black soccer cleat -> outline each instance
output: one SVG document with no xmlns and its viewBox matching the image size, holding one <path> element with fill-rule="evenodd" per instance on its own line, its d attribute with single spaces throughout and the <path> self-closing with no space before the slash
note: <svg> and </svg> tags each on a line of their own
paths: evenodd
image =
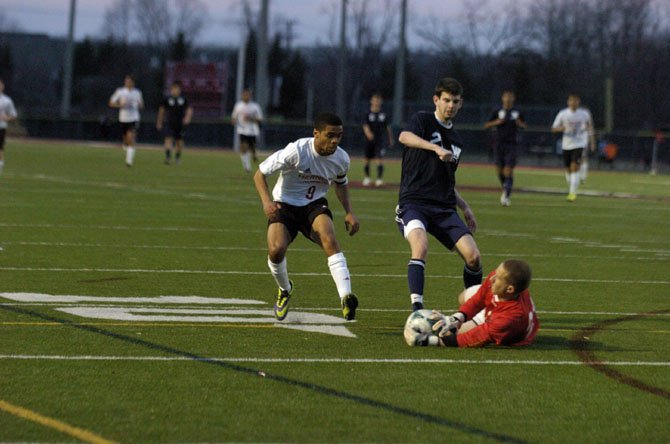
<svg viewBox="0 0 670 444">
<path fill-rule="evenodd" d="M 342 310 L 344 318 L 348 321 L 351 321 L 355 319 L 356 311 L 358 304 L 358 299 L 353 293 L 346 296 L 342 299 Z"/>
</svg>

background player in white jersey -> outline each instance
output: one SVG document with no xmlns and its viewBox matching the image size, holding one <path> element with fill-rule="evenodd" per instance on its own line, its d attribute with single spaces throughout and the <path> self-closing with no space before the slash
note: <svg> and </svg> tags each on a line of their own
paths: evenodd
<svg viewBox="0 0 670 444">
<path fill-rule="evenodd" d="M 4 94 L 4 83 L 0 79 L 0 173 L 1 175 L 4 168 L 4 148 L 6 133 L 8 122 L 15 119 L 17 115 L 13 102 L 8 96 Z"/>
<path fill-rule="evenodd" d="M 575 200 L 577 196 L 578 187 L 580 182 L 580 164 L 582 160 L 584 150 L 588 147 L 591 152 L 595 151 L 596 145 L 595 137 L 592 119 L 590 112 L 586 109 L 580 107 L 580 99 L 579 95 L 575 93 L 571 93 L 568 97 L 567 103 L 568 107 L 560 111 L 557 115 L 553 123 L 552 128 L 552 133 L 563 133 L 561 143 L 563 154 L 563 158 L 567 173 L 566 178 L 569 184 L 569 191 L 566 199 L 571 202 Z"/>
<path fill-rule="evenodd" d="M 137 130 L 139 128 L 140 116 L 140 110 L 144 108 L 144 104 L 141 91 L 135 87 L 134 78 L 130 75 L 126 75 L 124 79 L 124 86 L 116 89 L 109 101 L 110 107 L 119 109 L 119 119 L 122 129 L 122 139 L 123 147 L 126 152 L 126 164 L 129 168 L 133 165 L 135 154 L 135 145 Z"/>
<path fill-rule="evenodd" d="M 239 138 L 240 146 L 240 153 L 243 166 L 246 172 L 251 172 L 251 160 L 253 156 L 253 162 L 257 162 L 256 151 L 256 144 L 260 131 L 259 125 L 263 119 L 263 114 L 259 104 L 251 100 L 251 91 L 248 89 L 244 89 L 241 95 L 241 100 L 235 104 L 232 113 L 232 123 L 236 126 L 236 130 Z"/>
<path fill-rule="evenodd" d="M 325 196 L 332 181 L 335 185 L 336 196 L 345 210 L 345 227 L 351 236 L 359 230 L 359 223 L 352 210 L 349 198 L 347 173 L 350 163 L 349 155 L 338 145 L 343 135 L 343 123 L 337 115 L 323 112 L 315 118 L 313 137 L 300 139 L 273 154 L 260 164 L 254 176 L 254 181 L 268 219 L 267 241 L 268 245 L 268 266 L 279 288 L 274 310 L 275 317 L 282 321 L 288 313 L 288 304 L 294 289 L 293 281 L 289 280 L 285 255 L 288 247 L 300 231 L 309 239 L 321 247 L 325 253 L 332 277 L 336 285 L 345 319 L 354 320 L 358 301 L 351 289 L 350 275 L 345 257 L 336 238 L 332 216 Z M 279 176 L 271 196 L 266 177 L 279 171 Z"/>
</svg>

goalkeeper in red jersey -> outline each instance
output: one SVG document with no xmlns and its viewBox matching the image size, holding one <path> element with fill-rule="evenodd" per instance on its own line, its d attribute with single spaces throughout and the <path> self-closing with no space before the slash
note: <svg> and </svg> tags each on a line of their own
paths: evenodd
<svg viewBox="0 0 670 444">
<path fill-rule="evenodd" d="M 518 346 L 529 345 L 534 339 L 540 326 L 528 288 L 531 277 L 531 267 L 524 261 L 511 259 L 503 262 L 492 272 L 487 277 L 479 288 L 473 287 L 462 292 L 459 296 L 460 309 L 448 317 L 434 310 L 430 318 L 433 323 L 432 331 L 419 331 L 408 324 L 404 333 L 406 341 L 410 346 L 421 345 L 432 345 L 454 347 L 480 347 L 488 344 Z"/>
</svg>

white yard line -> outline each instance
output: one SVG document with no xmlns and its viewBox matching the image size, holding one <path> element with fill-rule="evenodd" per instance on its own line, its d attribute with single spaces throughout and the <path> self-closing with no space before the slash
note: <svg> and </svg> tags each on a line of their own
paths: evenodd
<svg viewBox="0 0 670 444">
<path fill-rule="evenodd" d="M 51 267 L 0 267 L 0 270 L 7 271 L 46 272 L 101 272 L 110 273 L 139 273 L 148 274 L 152 273 L 161 274 L 195 274 L 218 275 L 268 275 L 267 271 L 230 270 L 164 269 L 135 269 L 113 268 L 73 268 Z M 546 278 L 538 277 L 533 279 L 534 281 L 549 282 L 565 282 L 623 284 L 660 285 L 670 285 L 670 281 L 664 280 L 632 280 L 598 279 L 560 278 Z M 407 274 L 379 274 L 353 273 L 352 276 L 357 277 L 390 278 L 407 278 Z M 330 273 L 320 272 L 292 272 L 291 274 L 295 276 L 331 276 Z M 439 279 L 462 279 L 462 275 L 427 275 L 426 278 Z"/>
<path fill-rule="evenodd" d="M 571 360 L 503 360 L 486 359 L 482 360 L 464 359 L 424 359 L 390 358 L 385 359 L 371 358 L 268 358 L 242 357 L 203 357 L 203 360 L 226 362 L 261 363 L 341 363 L 350 364 L 354 363 L 363 364 L 457 364 L 480 365 L 524 365 L 539 366 L 546 365 L 569 366 L 580 366 L 586 364 L 581 361 Z M 81 355 L 39 355 L 1 354 L 0 360 L 26 360 L 49 361 L 162 361 L 170 362 L 177 361 L 193 361 L 197 359 L 179 356 L 125 356 Z M 593 361 L 599 364 L 611 366 L 629 366 L 670 367 L 670 362 L 658 361 Z"/>
<path fill-rule="evenodd" d="M 136 249 L 179 250 L 246 251 L 267 251 L 267 247 L 221 246 L 171 245 L 114 244 L 36 241 L 8 241 L 1 244 L 5 246 L 11 245 L 30 246 L 89 248 L 113 248 Z M 645 250 L 621 246 L 612 246 L 596 245 L 602 248 L 621 248 L 620 252 L 635 253 L 653 253 L 657 256 L 632 257 L 628 256 L 594 255 L 564 254 L 538 254 L 516 253 L 495 253 L 487 252 L 486 256 L 501 257 L 522 257 L 545 258 L 582 259 L 634 260 L 667 260 L 670 250 Z M 395 254 L 408 255 L 407 250 L 347 250 L 346 253 L 367 254 Z M 323 254 L 318 248 L 306 248 L 293 247 L 290 251 Z M 430 255 L 453 255 L 448 251 L 433 251 Z"/>
</svg>

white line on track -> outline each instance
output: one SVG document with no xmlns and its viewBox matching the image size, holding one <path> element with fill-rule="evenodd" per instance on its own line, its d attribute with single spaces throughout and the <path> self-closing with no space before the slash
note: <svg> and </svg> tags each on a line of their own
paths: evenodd
<svg viewBox="0 0 670 444">
<path fill-rule="evenodd" d="M 265 271 L 219 270 L 197 270 L 175 269 L 133 269 L 111 268 L 72 268 L 50 267 L 0 267 L 0 270 L 7 271 L 48 272 L 102 272 L 121 273 L 190 274 L 223 275 L 266 275 L 269 273 Z M 537 281 L 549 282 L 590 283 L 623 284 L 660 285 L 670 285 L 670 281 L 662 280 L 639 280 L 635 281 L 627 280 L 605 279 L 554 278 L 545 278 L 539 277 L 532 280 Z M 353 273 L 352 276 L 357 277 L 390 278 L 407 278 L 407 274 L 377 274 Z M 295 276 L 331 276 L 330 273 L 320 272 L 292 272 L 291 274 Z M 427 275 L 426 278 L 451 279 L 462 279 L 462 275 Z"/>
<path fill-rule="evenodd" d="M 226 362 L 265 363 L 341 363 L 384 364 L 457 364 L 480 365 L 543 365 L 576 366 L 584 365 L 583 361 L 558 360 L 554 361 L 534 360 L 490 360 L 454 359 L 419 359 L 397 358 L 380 359 L 370 358 L 253 358 L 247 357 L 215 358 L 203 357 L 203 360 Z M 76 355 L 67 356 L 63 355 L 6 355 L 0 355 L 0 360 L 28 360 L 83 361 L 197 361 L 197 359 L 178 356 L 171 357 L 159 356 L 110 356 Z M 594 363 L 611 366 L 639 366 L 670 367 L 670 362 L 658 361 L 594 361 Z"/>
</svg>

